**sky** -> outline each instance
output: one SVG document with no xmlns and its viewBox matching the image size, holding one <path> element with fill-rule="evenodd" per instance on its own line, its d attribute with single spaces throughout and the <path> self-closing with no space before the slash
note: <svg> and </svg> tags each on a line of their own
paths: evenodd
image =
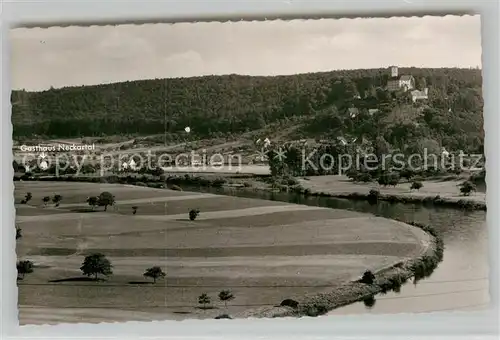
<svg viewBox="0 0 500 340">
<path fill-rule="evenodd" d="M 347 69 L 387 67 L 391 65 L 423 67 L 481 67 L 481 45 L 480 16 L 461 16 L 393 18 L 375 18 L 272 21 L 157 24 L 77 27 L 19 28 L 10 30 L 12 79 L 12 88 L 34 91 L 71 86 L 89 85 L 146 79 L 229 74 L 262 75 L 279 75 Z"/>
</svg>

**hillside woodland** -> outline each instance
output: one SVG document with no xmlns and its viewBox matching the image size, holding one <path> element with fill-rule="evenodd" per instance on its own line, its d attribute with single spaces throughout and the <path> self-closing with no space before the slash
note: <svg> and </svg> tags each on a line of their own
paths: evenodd
<svg viewBox="0 0 500 340">
<path fill-rule="evenodd" d="M 318 140 L 344 137 L 351 141 L 378 141 L 394 148 L 418 148 L 432 146 L 467 152 L 483 151 L 483 110 L 481 69 L 442 68 L 438 69 L 400 68 L 399 73 L 414 76 L 417 89 L 428 88 L 428 99 L 414 103 L 405 91 L 390 92 L 385 89 L 390 74 L 387 69 L 346 70 L 285 76 L 261 77 L 235 75 L 145 80 L 92 86 L 72 87 L 36 92 L 20 90 L 12 92 L 12 118 L 14 139 L 21 140 L 34 137 L 53 138 L 162 135 L 167 131 L 166 138 L 170 141 L 185 139 L 220 138 L 234 139 L 246 132 L 270 130 L 286 132 L 286 139 L 314 138 Z M 192 127 L 189 136 L 183 131 L 186 126 Z"/>
</svg>

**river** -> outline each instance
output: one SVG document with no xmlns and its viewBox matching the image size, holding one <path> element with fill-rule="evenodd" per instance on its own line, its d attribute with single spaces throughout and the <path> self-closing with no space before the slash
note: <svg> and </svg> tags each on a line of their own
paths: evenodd
<svg viewBox="0 0 500 340">
<path fill-rule="evenodd" d="M 374 301 L 356 303 L 331 311 L 329 315 L 341 315 L 367 313 L 419 313 L 456 310 L 465 311 L 478 310 L 487 308 L 490 301 L 489 293 L 488 234 L 486 223 L 486 213 L 482 211 L 465 211 L 449 208 L 425 207 L 421 205 L 380 203 L 372 205 L 364 201 L 354 201 L 324 197 L 305 197 L 301 195 L 285 193 L 272 193 L 260 191 L 251 191 L 229 188 L 201 188 L 185 187 L 186 190 L 207 192 L 225 195 L 281 201 L 292 203 L 351 210 L 375 214 L 389 218 L 397 218 L 408 222 L 412 221 L 431 225 L 441 233 L 445 247 L 443 260 L 429 277 L 415 284 L 410 282 L 402 286 L 399 292 L 392 292 L 376 295 Z"/>
</svg>

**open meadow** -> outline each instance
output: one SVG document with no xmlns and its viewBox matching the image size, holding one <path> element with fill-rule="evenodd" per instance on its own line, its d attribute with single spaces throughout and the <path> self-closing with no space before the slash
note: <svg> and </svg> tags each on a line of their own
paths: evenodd
<svg viewBox="0 0 500 340">
<path fill-rule="evenodd" d="M 297 205 L 287 203 L 121 185 L 105 184 L 24 181 L 15 183 L 16 223 L 22 230 L 22 236 L 17 242 L 17 259 L 34 261 L 34 271 L 18 281 L 21 324 L 41 323 L 210 318 L 226 313 L 234 317 L 242 316 L 247 309 L 277 305 L 286 298 L 298 299 L 305 294 L 330 290 L 336 285 L 357 278 L 367 269 L 378 270 L 407 258 L 418 256 L 428 245 L 428 234 L 402 223 L 355 212 Z M 113 274 L 104 280 L 95 281 L 82 275 L 80 268 L 85 256 L 97 252 L 104 254 L 113 264 Z M 92 210 L 85 201 L 88 196 L 98 195 L 105 190 L 115 195 L 116 204 L 105 211 L 102 206 Z M 151 266 L 160 266 L 167 275 L 156 283 L 142 275 Z M 59 206 L 42 203 L 42 197 L 57 194 L 63 196 Z M 217 298 L 220 290 L 230 290 L 234 296 L 226 305 Z M 203 309 L 197 299 L 204 292 L 212 299 Z M 201 214 L 192 222 L 188 215 L 189 209 L 199 209 Z M 26 204 L 19 204 L 28 191 L 33 198 Z M 134 215 L 132 206 L 138 208 Z"/>
<path fill-rule="evenodd" d="M 385 187 L 381 186 L 376 183 L 355 183 L 345 176 L 333 175 L 327 176 L 313 176 L 306 179 L 299 179 L 300 184 L 305 188 L 315 192 L 323 192 L 331 194 L 350 194 L 355 193 L 368 194 L 371 189 L 375 189 L 379 190 L 381 194 L 398 196 L 399 197 L 432 197 L 439 195 L 440 197 L 455 201 L 464 200 L 468 200 L 482 203 L 486 203 L 486 193 L 483 191 L 472 192 L 470 196 L 463 196 L 460 192 L 460 186 L 464 180 L 428 180 L 422 181 L 423 187 L 417 191 L 411 189 L 412 182 L 401 183 L 394 187 L 389 186 Z"/>
</svg>

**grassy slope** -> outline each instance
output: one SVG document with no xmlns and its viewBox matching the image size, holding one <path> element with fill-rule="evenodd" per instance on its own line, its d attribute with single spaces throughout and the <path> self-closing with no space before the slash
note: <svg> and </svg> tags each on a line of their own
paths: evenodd
<svg viewBox="0 0 500 340">
<path fill-rule="evenodd" d="M 452 200 L 457 201 L 463 199 L 481 203 L 485 203 L 486 197 L 484 192 L 471 193 L 471 196 L 460 196 L 459 185 L 464 181 L 422 181 L 423 187 L 418 191 L 414 190 L 410 190 L 411 183 L 403 183 L 399 184 L 395 187 L 382 187 L 375 183 L 354 183 L 344 176 L 313 176 L 305 180 L 301 179 L 300 182 L 304 188 L 309 189 L 313 192 L 323 192 L 333 194 L 345 194 L 356 193 L 367 194 L 371 189 L 375 189 L 379 190 L 381 194 L 408 197 L 433 197 L 437 195 Z"/>
<path fill-rule="evenodd" d="M 241 208 L 262 207 L 263 201 L 221 197 L 199 200 L 199 207 L 202 212 L 199 221 L 187 221 L 187 212 L 195 200 L 178 200 L 167 203 L 185 214 L 167 221 L 155 221 L 153 217 L 162 215 L 161 208 L 151 208 L 149 203 L 139 204 L 138 216 L 132 215 L 127 202 L 150 192 L 152 197 L 159 197 L 159 191 L 134 187 L 122 187 L 114 192 L 119 203 L 117 211 L 80 214 L 74 213 L 78 218 L 54 220 L 33 220 L 22 222 L 24 213 L 33 214 L 35 210 L 47 217 L 52 208 L 25 208 L 18 213 L 18 222 L 23 231 L 23 237 L 18 242 L 17 255 L 23 259 L 31 259 L 39 266 L 20 283 L 20 305 L 56 307 L 111 307 L 108 320 L 113 320 L 120 312 L 113 310 L 131 308 L 147 312 L 162 313 L 165 319 L 213 317 L 223 312 L 223 306 L 217 301 L 216 295 L 221 289 L 230 288 L 237 298 L 229 303 L 230 314 L 238 314 L 255 305 L 274 305 L 286 298 L 298 298 L 306 294 L 324 291 L 325 287 L 303 287 L 318 285 L 334 285 L 360 275 L 367 268 L 377 269 L 421 252 L 421 235 L 415 234 L 414 230 L 397 222 L 362 215 L 352 212 L 310 208 L 292 213 L 284 203 L 266 202 L 276 207 L 266 213 Z M 16 196 L 20 197 L 27 191 L 33 192 L 33 200 L 37 201 L 49 191 L 55 191 L 71 202 L 109 187 L 97 184 L 16 182 Z M 107 254 L 115 266 L 115 274 L 106 282 L 69 282 L 49 283 L 50 280 L 79 277 L 79 270 L 84 254 L 99 250 Z M 144 282 L 142 274 L 146 268 L 154 265 L 162 265 L 167 272 L 167 279 L 154 285 Z M 197 308 L 197 296 L 205 292 L 211 295 L 218 309 L 202 310 Z M 21 310 L 21 322 L 36 321 L 37 317 L 27 308 Z M 167 195 L 183 195 L 190 194 L 162 190 Z M 237 213 L 233 218 L 222 212 L 232 209 Z M 278 285 L 295 287 L 261 287 Z M 100 214 L 103 218 L 89 218 Z"/>
</svg>

